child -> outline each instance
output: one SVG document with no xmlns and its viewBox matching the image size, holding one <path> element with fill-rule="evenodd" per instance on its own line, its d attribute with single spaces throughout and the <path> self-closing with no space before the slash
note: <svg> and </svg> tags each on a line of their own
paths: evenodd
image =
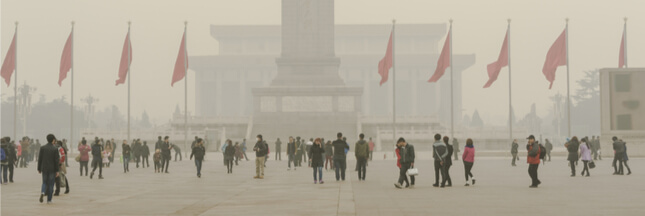
<svg viewBox="0 0 645 216">
<path fill-rule="evenodd" d="M 102 153 L 102 162 L 104 167 L 109 167 L 109 158 L 111 154 L 111 149 L 109 152 L 106 148 Z"/>
<path fill-rule="evenodd" d="M 156 149 L 153 158 L 154 163 L 155 173 L 159 173 L 160 172 L 161 164 L 160 159 L 161 161 L 161 156 L 160 149 Z"/>
</svg>

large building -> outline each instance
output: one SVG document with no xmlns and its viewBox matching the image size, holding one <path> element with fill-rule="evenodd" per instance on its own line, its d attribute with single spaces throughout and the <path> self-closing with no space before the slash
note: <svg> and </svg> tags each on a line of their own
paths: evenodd
<svg viewBox="0 0 645 216">
<path fill-rule="evenodd" d="M 614 135 L 628 143 L 628 155 L 641 156 L 645 156 L 645 116 L 645 84 L 645 68 L 628 68 L 624 69 L 616 68 L 606 68 L 600 70 L 601 121 L 602 145 L 603 153 L 608 156 L 613 154 L 611 143 L 611 139 Z"/>
<path fill-rule="evenodd" d="M 211 56 L 190 56 L 190 69 L 196 72 L 196 115 L 189 123 L 192 130 L 215 130 L 219 136 L 238 138 L 251 136 L 254 108 L 252 88 L 269 86 L 278 73 L 277 59 L 281 54 L 281 25 L 250 26 L 233 26 L 211 25 L 211 36 L 219 42 L 219 54 Z M 395 42 L 396 80 L 396 96 L 397 131 L 424 131 L 444 125 L 450 127 L 450 72 L 446 73 L 437 84 L 426 82 L 434 71 L 441 46 L 447 31 L 447 24 L 397 24 Z M 391 25 L 335 25 L 335 56 L 340 59 L 339 74 L 346 86 L 363 88 L 362 103 L 357 127 L 368 136 L 384 136 L 380 139 L 392 139 L 384 134 L 391 133 L 392 111 L 392 77 L 380 87 L 379 82 L 381 78 L 377 71 L 378 62 L 383 58 L 391 29 Z M 475 54 L 454 55 L 454 115 L 456 124 L 462 121 L 462 71 L 474 64 Z M 173 125 L 183 124 L 183 120 L 177 119 Z"/>
</svg>

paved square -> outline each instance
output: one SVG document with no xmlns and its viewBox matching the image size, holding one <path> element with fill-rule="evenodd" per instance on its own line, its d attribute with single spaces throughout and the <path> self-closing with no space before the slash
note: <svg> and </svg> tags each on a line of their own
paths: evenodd
<svg viewBox="0 0 645 216">
<path fill-rule="evenodd" d="M 336 182 L 332 171 L 324 172 L 325 185 L 313 184 L 312 168 L 300 168 L 296 171 L 287 171 L 286 156 L 282 161 L 268 160 L 264 181 L 253 179 L 255 168 L 254 160 L 240 162 L 239 166 L 235 166 L 232 174 L 227 174 L 220 153 L 209 153 L 203 166 L 203 178 L 197 178 L 194 163 L 186 158 L 180 162 L 171 162 L 169 174 L 155 174 L 152 168 L 137 168 L 130 164 L 130 173 L 124 175 L 121 163 L 113 164 L 111 168 L 104 168 L 104 180 L 79 176 L 78 163 L 71 161 L 68 169 L 71 193 L 55 197 L 52 205 L 38 203 L 41 180 L 34 162 L 26 169 L 15 169 L 15 183 L 1 186 L 1 215 L 248 215 L 491 215 L 645 215 L 645 191 L 643 170 L 645 160 L 635 158 L 629 161 L 634 174 L 627 176 L 612 176 L 611 160 L 597 161 L 597 167 L 591 170 L 591 177 L 571 177 L 565 158 L 559 157 L 539 167 L 539 175 L 542 182 L 539 189 L 530 189 L 525 159 L 520 160 L 517 167 L 510 167 L 510 157 L 478 157 L 472 170 L 478 182 L 474 187 L 465 187 L 462 161 L 455 161 L 451 171 L 454 186 L 450 188 L 433 188 L 434 175 L 432 163 L 427 152 L 419 152 L 415 165 L 420 170 L 415 189 L 396 189 L 393 185 L 399 176 L 394 160 L 383 160 L 382 153 L 374 153 L 375 160 L 368 164 L 366 182 L 359 182 L 354 171 L 355 161 L 349 158 L 346 182 Z M 581 171 L 581 162 L 576 171 Z"/>
</svg>

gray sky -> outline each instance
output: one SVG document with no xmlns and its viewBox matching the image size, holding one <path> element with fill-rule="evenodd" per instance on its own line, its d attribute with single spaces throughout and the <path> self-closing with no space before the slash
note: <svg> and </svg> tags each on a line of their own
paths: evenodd
<svg viewBox="0 0 645 216">
<path fill-rule="evenodd" d="M 80 99 L 90 94 L 99 97 L 98 109 L 115 104 L 125 113 L 127 106 L 127 85 L 114 86 L 117 75 L 121 51 L 127 30 L 127 20 L 133 21 L 131 33 L 133 50 L 132 75 L 132 114 L 138 117 L 145 109 L 156 123 L 162 123 L 169 119 L 177 103 L 183 107 L 183 81 L 171 89 L 170 82 L 183 30 L 183 21 L 188 20 L 188 55 L 217 55 L 217 42 L 209 35 L 209 25 L 280 24 L 281 12 L 281 0 L 193 0 L 171 1 L 147 0 L 121 0 L 99 1 L 65 0 L 47 1 L 2 0 L 1 5 L 1 50 L 3 61 L 14 32 L 14 22 L 19 21 L 18 67 L 19 71 L 19 82 L 37 86 L 39 94 L 45 94 L 49 100 L 63 96 L 69 97 L 69 75 L 61 87 L 57 86 L 59 65 L 63 45 L 70 31 L 70 21 L 75 20 L 75 104 L 81 105 Z M 511 52 L 514 88 L 514 108 L 519 118 L 529 111 L 532 103 L 538 103 L 538 113 L 543 116 L 552 106 L 548 98 L 559 92 L 566 94 L 566 67 L 558 69 L 553 89 L 548 91 L 548 84 L 541 71 L 547 50 L 564 28 L 566 16 L 570 18 L 569 40 L 572 92 L 576 90 L 575 80 L 582 77 L 582 71 L 607 67 L 616 67 L 618 63 L 618 52 L 623 25 L 623 17 L 628 16 L 628 61 L 630 67 L 643 67 L 643 63 L 637 59 L 645 59 L 645 51 L 638 47 L 645 47 L 645 17 L 642 12 L 645 1 L 633 0 L 602 1 L 598 0 L 488 0 L 429 1 L 425 0 L 336 0 L 336 24 L 388 24 L 393 17 L 400 23 L 441 23 L 454 18 L 453 52 L 460 54 L 476 53 L 476 64 L 464 72 L 464 114 L 471 114 L 477 108 L 486 123 L 505 124 L 507 118 L 508 88 L 508 70 L 504 67 L 496 83 L 489 89 L 481 89 L 487 80 L 486 65 L 497 59 L 506 28 L 506 18 L 512 18 Z M 193 73 L 189 72 L 189 111 L 194 111 Z M 13 86 L 7 88 L 3 81 L 1 89 L 4 96 L 13 95 Z"/>
</svg>

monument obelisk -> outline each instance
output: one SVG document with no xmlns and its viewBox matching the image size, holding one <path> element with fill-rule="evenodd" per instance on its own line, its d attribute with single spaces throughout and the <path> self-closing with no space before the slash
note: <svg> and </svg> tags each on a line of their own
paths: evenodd
<svg viewBox="0 0 645 216">
<path fill-rule="evenodd" d="M 335 56 L 334 33 L 334 0 L 282 0 L 282 44 L 281 56 L 276 59 L 278 71 L 276 77 L 268 87 L 253 88 L 254 102 L 254 114 L 252 122 L 253 133 L 261 133 L 270 138 L 280 137 L 284 139 L 289 136 L 315 137 L 324 136 L 332 139 L 337 132 L 342 132 L 353 139 L 361 126 L 359 120 L 361 105 L 362 87 L 347 87 L 341 78 L 338 71 L 340 59 Z"/>
</svg>

